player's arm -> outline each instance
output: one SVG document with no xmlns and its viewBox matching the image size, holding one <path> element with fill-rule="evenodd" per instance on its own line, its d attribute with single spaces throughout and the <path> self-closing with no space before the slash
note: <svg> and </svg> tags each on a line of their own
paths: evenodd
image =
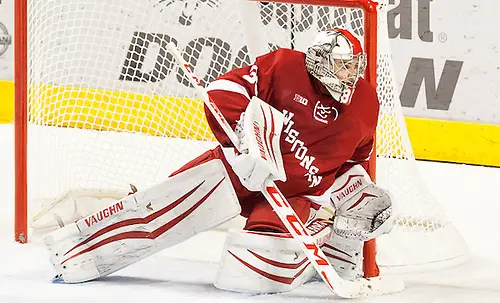
<svg viewBox="0 0 500 303">
<path fill-rule="evenodd" d="M 341 167 L 337 173 L 337 177 L 343 174 L 354 166 L 358 164 L 362 166 L 365 171 L 368 171 L 369 162 L 371 158 L 374 153 L 374 137 L 369 137 L 361 141 L 360 145 L 355 149 L 352 155 Z"/>
<path fill-rule="evenodd" d="M 239 140 L 238 153 L 232 148 L 222 148 L 226 159 L 239 179 L 243 186 L 252 191 L 257 191 L 262 190 L 265 180 L 268 179 L 285 181 L 286 177 L 280 147 L 280 137 L 282 130 L 284 118 L 283 114 L 267 103 L 254 96 L 241 116 L 237 124 L 235 132 Z"/>
<path fill-rule="evenodd" d="M 244 80 L 244 75 L 250 72 L 250 67 L 248 66 L 230 72 L 217 79 L 208 86 L 207 89 L 209 96 L 216 104 L 234 131 L 236 128 L 237 124 L 240 119 L 241 115 L 245 110 L 251 98 L 254 94 L 251 89 L 251 84 Z M 209 126 L 219 143 L 224 147 L 230 147 L 232 144 L 229 138 L 225 133 L 215 118 L 205 105 L 204 107 L 205 113 Z"/>
<path fill-rule="evenodd" d="M 312 201 L 322 205 L 311 219 L 323 219 L 333 223 L 333 232 L 322 248 L 328 258 L 335 269 L 343 279 L 353 280 L 364 276 L 363 267 L 363 245 L 365 241 L 378 237 L 389 232 L 392 228 L 394 219 L 392 209 L 393 199 L 390 193 L 373 182 L 361 164 L 357 164 L 336 178 L 334 183 L 322 196 L 308 196 Z"/>
<path fill-rule="evenodd" d="M 252 97 L 256 96 L 267 102 L 269 98 L 267 92 L 270 85 L 259 85 L 259 81 L 267 83 L 271 83 L 273 80 L 266 76 L 267 72 L 273 66 L 267 63 L 273 60 L 273 54 L 268 54 L 257 58 L 255 62 L 251 65 L 235 69 L 219 77 L 208 85 L 207 91 L 212 101 L 216 103 L 218 107 L 230 125 L 235 130 L 242 113 L 245 111 Z M 205 114 L 209 125 L 216 138 L 223 147 L 228 147 L 232 145 L 229 139 L 207 107 L 205 105 Z M 259 76 L 262 70 L 264 75 Z"/>
<path fill-rule="evenodd" d="M 329 205 L 333 207 L 335 212 L 335 229 L 337 234 L 349 238 L 353 238 L 364 241 L 377 237 L 385 233 L 389 232 L 392 226 L 392 198 L 389 192 L 373 182 L 368 174 L 368 163 L 373 155 L 374 157 L 376 121 L 378 115 L 378 102 L 375 95 L 372 103 L 377 105 L 371 108 L 372 110 L 359 116 L 363 123 L 360 128 L 362 136 L 351 156 L 344 164 L 337 173 L 335 182 L 330 190 L 331 194 L 330 198 Z"/>
<path fill-rule="evenodd" d="M 272 107 L 272 70 L 276 64 L 271 64 L 277 60 L 275 52 L 256 58 L 256 62 L 252 65 L 234 70 L 218 78 L 208 86 L 209 97 L 215 102 L 235 132 L 240 142 L 239 153 L 234 150 L 232 144 L 211 113 L 205 109 L 209 125 L 223 148 L 225 157 L 242 183 L 247 189 L 255 191 L 260 190 L 265 180 L 270 177 L 275 180 L 285 181 L 286 177 L 284 171 L 280 149 L 280 138 L 283 122 L 283 114 Z"/>
<path fill-rule="evenodd" d="M 341 277 L 351 280 L 364 276 L 363 265 L 363 247 L 366 240 L 375 238 L 390 231 L 394 220 L 392 209 L 393 199 L 389 192 L 373 182 L 367 172 L 370 158 L 374 156 L 374 134 L 377 123 L 372 120 L 371 126 L 366 124 L 362 131 L 363 135 L 348 159 L 341 167 L 336 175 L 334 184 L 320 197 L 311 197 L 312 201 L 324 205 L 316 214 L 316 218 L 323 218 L 333 221 L 333 231 L 329 239 L 322 248 L 329 260 Z M 370 120 L 365 118 L 365 122 Z"/>
<path fill-rule="evenodd" d="M 376 154 L 374 153 L 375 147 L 376 131 L 380 107 L 378 96 L 375 89 L 364 80 L 363 80 L 358 83 L 358 89 L 363 97 L 363 109 L 358 108 L 358 118 L 362 137 L 355 150 L 347 162 L 347 169 L 349 169 L 356 164 L 360 164 L 367 171 L 369 171 L 368 164 L 370 160 Z"/>
</svg>

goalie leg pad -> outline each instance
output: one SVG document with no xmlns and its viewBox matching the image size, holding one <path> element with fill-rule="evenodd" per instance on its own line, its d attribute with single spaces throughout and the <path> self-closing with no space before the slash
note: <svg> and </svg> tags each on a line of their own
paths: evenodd
<svg viewBox="0 0 500 303">
<path fill-rule="evenodd" d="M 87 281 L 110 274 L 159 251 L 188 239 L 198 233 L 212 228 L 229 220 L 239 214 L 241 210 L 238 200 L 222 162 L 218 160 L 213 160 L 178 174 L 151 188 L 125 197 L 91 215 L 55 231 L 46 236 L 45 241 L 50 253 L 50 258 L 60 278 L 66 283 L 74 283 Z"/>
<path fill-rule="evenodd" d="M 244 230 L 228 234 L 225 244 L 224 251 L 214 284 L 218 289 L 248 293 L 274 293 L 292 291 L 314 276 L 315 271 L 306 257 L 302 252 L 296 242 L 289 234 L 247 231 Z"/>
<path fill-rule="evenodd" d="M 321 248 L 340 277 L 344 279 L 353 281 L 364 276 L 363 267 L 363 250 L 364 242 L 356 239 L 347 239 L 334 233 L 332 233 L 330 238 Z"/>
<path fill-rule="evenodd" d="M 244 231 L 230 231 L 226 240 L 224 250 L 214 284 L 218 289 L 248 293 L 274 293 L 292 291 L 315 276 L 316 271 L 300 248 L 296 240 L 289 233 L 279 233 L 242 230 Z M 329 238 L 332 228 L 330 222 L 312 221 L 307 227 L 315 239 L 319 242 Z"/>
<path fill-rule="evenodd" d="M 72 189 L 60 196 L 54 200 L 45 199 L 45 202 L 41 202 L 42 206 L 42 210 L 37 213 L 32 219 L 30 225 L 37 234 L 45 234 L 65 225 L 70 224 L 99 210 L 106 206 L 110 205 L 120 199 L 127 195 L 130 192 L 126 190 L 104 189 L 98 189 L 87 188 L 83 189 Z"/>
</svg>

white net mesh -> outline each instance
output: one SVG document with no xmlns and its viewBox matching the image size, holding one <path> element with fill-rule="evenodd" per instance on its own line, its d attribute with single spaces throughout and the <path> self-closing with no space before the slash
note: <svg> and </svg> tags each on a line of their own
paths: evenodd
<svg viewBox="0 0 500 303">
<path fill-rule="evenodd" d="M 338 26 L 347 26 L 363 37 L 363 10 L 337 7 L 250 2 L 239 0 L 153 0 L 135 1 L 113 0 L 29 0 L 29 157 L 29 195 L 31 216 L 40 206 L 40 201 L 56 197 L 72 189 L 93 188 L 126 190 L 131 182 L 140 188 L 146 188 L 165 179 L 172 171 L 216 144 L 206 124 L 201 103 L 181 71 L 166 50 L 166 43 L 173 40 L 204 85 L 230 69 L 251 63 L 255 56 L 280 47 L 287 47 L 304 51 L 318 30 Z M 465 249 L 459 236 L 418 178 L 394 82 L 385 18 L 382 4 L 379 8 L 379 23 L 377 89 L 382 106 L 377 133 L 377 181 L 395 194 L 399 219 L 393 233 L 379 240 L 379 263 L 388 266 L 410 266 L 441 261 L 456 261 L 464 255 Z"/>
</svg>

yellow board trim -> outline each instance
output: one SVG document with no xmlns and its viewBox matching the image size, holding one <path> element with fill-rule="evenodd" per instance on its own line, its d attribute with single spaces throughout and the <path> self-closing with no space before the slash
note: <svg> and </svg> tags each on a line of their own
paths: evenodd
<svg viewBox="0 0 500 303">
<path fill-rule="evenodd" d="M 0 81 L 0 123 L 11 123 L 14 119 L 14 87 L 13 82 L 9 81 Z"/>
<path fill-rule="evenodd" d="M 176 98 L 157 96 L 147 96 L 139 94 L 107 91 L 89 89 L 71 90 L 63 87 L 45 86 L 39 86 L 37 89 L 51 97 L 47 98 L 43 107 L 47 110 L 55 106 L 61 110 L 55 115 L 36 114 L 30 118 L 35 119 L 36 115 L 44 117 L 42 123 L 46 124 L 70 127 L 90 128 L 95 129 L 98 124 L 100 130 L 151 132 L 149 126 L 142 123 L 153 123 L 157 125 L 156 129 L 161 129 L 160 133 L 148 133 L 152 135 L 168 135 L 199 139 L 213 139 L 201 110 L 202 104 L 200 100 L 191 100 L 184 98 Z M 406 123 L 416 159 L 493 166 L 500 166 L 500 125 L 484 124 L 406 117 Z M 0 81 L 0 123 L 11 123 L 14 118 L 13 94 L 14 88 L 13 82 L 7 81 Z M 169 117 L 169 112 L 184 105 L 188 102 L 192 102 L 190 109 L 173 122 Z M 113 114 L 109 115 L 109 107 L 112 99 L 120 100 L 114 103 Z M 125 115 L 131 119 L 117 123 L 119 117 Z M 192 125 L 193 120 L 198 121 L 196 130 L 187 125 Z M 66 121 L 76 121 L 70 123 Z"/>
<path fill-rule="evenodd" d="M 416 158 L 435 161 L 443 161 L 459 163 L 494 166 L 500 166 L 500 125 L 484 124 L 451 121 L 433 120 L 422 118 L 413 118 L 407 117 L 405 119 L 414 153 Z"/>
<path fill-rule="evenodd" d="M 78 88 L 38 84 L 30 87 L 31 94 L 38 97 L 29 104 L 36 110 L 30 110 L 29 121 L 35 124 L 106 131 L 143 133 L 153 136 L 163 136 L 201 140 L 215 139 L 210 131 L 204 114 L 202 101 L 190 98 L 141 94 L 137 93 L 83 88 Z"/>
</svg>

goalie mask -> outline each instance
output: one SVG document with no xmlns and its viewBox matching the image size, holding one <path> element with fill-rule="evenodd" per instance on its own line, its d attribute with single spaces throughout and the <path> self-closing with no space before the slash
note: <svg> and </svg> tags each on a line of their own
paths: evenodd
<svg viewBox="0 0 500 303">
<path fill-rule="evenodd" d="M 336 28 L 320 32 L 315 39 L 313 43 L 308 49 L 306 53 L 306 68 L 308 72 L 322 83 L 334 99 L 343 104 L 349 104 L 358 80 L 363 76 L 366 66 L 366 54 L 364 53 L 360 42 L 352 33 L 345 29 Z"/>
</svg>

